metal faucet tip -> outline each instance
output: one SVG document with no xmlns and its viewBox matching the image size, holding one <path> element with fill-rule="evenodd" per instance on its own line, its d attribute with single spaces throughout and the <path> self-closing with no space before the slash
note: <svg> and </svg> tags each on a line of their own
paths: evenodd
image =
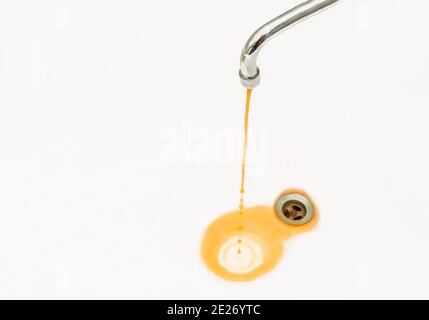
<svg viewBox="0 0 429 320">
<path fill-rule="evenodd" d="M 310 15 L 314 14 L 322 9 L 331 5 L 339 0 L 309 0 L 289 10 L 268 22 L 255 31 L 247 41 L 242 51 L 240 59 L 240 70 L 239 74 L 241 82 L 245 88 L 254 88 L 260 84 L 260 72 L 257 66 L 257 58 L 261 48 L 268 40 L 291 25 Z"/>
</svg>

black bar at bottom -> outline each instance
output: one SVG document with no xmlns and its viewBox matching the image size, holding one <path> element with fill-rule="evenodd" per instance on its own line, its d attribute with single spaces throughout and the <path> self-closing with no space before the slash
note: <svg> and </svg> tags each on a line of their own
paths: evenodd
<svg viewBox="0 0 429 320">
<path fill-rule="evenodd" d="M 52 317 L 57 319 L 70 318 L 80 319 L 90 317 L 109 317 L 109 319 L 148 319 L 152 320 L 159 319 L 254 319 L 291 319 L 326 316 L 330 318 L 369 317 L 380 316 L 384 318 L 390 313 L 394 313 L 395 317 L 403 316 L 408 318 L 421 307 L 426 315 L 426 301 L 420 301 L 411 308 L 406 304 L 396 301 L 291 301 L 269 300 L 253 301 L 239 300 L 129 300 L 72 300 L 68 301 L 62 300 L 54 301 L 42 300 L 40 301 L 0 301 L 0 307 L 3 313 L 10 310 L 15 317 L 27 314 L 33 317 L 41 315 L 46 318 Z"/>
</svg>

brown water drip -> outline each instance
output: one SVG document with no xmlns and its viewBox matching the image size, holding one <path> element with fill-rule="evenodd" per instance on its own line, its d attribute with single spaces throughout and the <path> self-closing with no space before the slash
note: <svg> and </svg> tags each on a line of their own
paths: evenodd
<svg viewBox="0 0 429 320">
<path fill-rule="evenodd" d="M 244 125 L 244 136 L 242 156 L 241 171 L 241 181 L 240 194 L 239 213 L 241 217 L 244 212 L 244 206 L 245 184 L 246 162 L 247 151 L 248 133 L 248 127 L 249 113 L 252 89 L 247 89 L 246 96 L 245 112 Z M 238 227 L 238 231 L 243 231 L 244 229 L 243 225 L 241 220 Z M 241 255 L 241 247 L 239 244 L 237 253 Z M 239 237 L 238 243 L 241 244 L 241 240 Z"/>
</svg>

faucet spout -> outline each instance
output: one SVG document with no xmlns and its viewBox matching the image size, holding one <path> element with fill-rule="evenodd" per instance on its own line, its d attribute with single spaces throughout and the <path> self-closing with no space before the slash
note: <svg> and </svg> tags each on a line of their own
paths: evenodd
<svg viewBox="0 0 429 320">
<path fill-rule="evenodd" d="M 304 18 L 338 1 L 339 0 L 309 0 L 289 10 L 263 25 L 253 33 L 246 43 L 242 51 L 240 61 L 240 70 L 239 74 L 241 82 L 245 88 L 255 88 L 260 82 L 260 72 L 257 66 L 257 59 L 260 49 L 267 41 L 290 25 L 295 23 Z"/>
</svg>

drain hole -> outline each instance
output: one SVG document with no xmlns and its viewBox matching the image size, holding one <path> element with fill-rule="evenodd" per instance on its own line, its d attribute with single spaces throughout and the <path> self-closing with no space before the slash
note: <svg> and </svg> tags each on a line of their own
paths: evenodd
<svg viewBox="0 0 429 320">
<path fill-rule="evenodd" d="M 292 209 L 299 212 L 302 211 L 302 208 L 296 205 L 292 205 Z"/>
<path fill-rule="evenodd" d="M 283 208 L 282 206 L 282 211 L 285 217 L 291 220 L 298 221 L 298 220 L 302 220 L 306 215 L 306 210 L 305 206 L 301 203 L 297 201 L 293 200 L 284 203 Z"/>
</svg>

